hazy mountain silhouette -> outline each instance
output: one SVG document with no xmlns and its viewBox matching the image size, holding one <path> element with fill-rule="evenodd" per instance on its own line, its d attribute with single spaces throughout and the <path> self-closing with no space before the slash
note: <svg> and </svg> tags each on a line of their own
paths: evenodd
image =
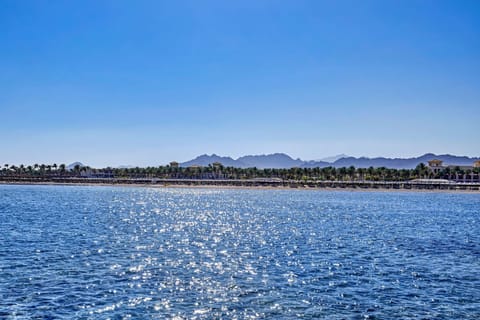
<svg viewBox="0 0 480 320">
<path fill-rule="evenodd" d="M 325 162 L 332 163 L 342 158 L 350 157 L 348 155 L 344 154 L 338 154 L 340 155 L 331 156 L 319 159 L 320 160 L 313 160 L 316 161 L 320 162 Z"/>
<path fill-rule="evenodd" d="M 304 161 L 297 159 L 296 160 L 292 158 L 286 154 L 280 153 L 274 153 L 276 154 L 262 155 L 250 155 L 241 157 L 236 160 L 244 164 L 248 167 L 267 168 L 286 168 L 299 167 L 303 165 Z"/>
<path fill-rule="evenodd" d="M 241 157 L 235 160 L 230 157 L 223 157 L 215 154 L 209 155 L 201 155 L 189 161 L 179 164 L 183 167 L 186 167 L 194 165 L 207 166 L 215 162 L 223 163 L 221 165 L 242 168 L 256 167 L 260 169 L 269 168 L 282 168 L 301 167 L 305 162 L 299 159 L 294 159 L 287 155 L 282 153 L 274 153 L 276 154 L 264 155 L 250 155 Z"/>
<path fill-rule="evenodd" d="M 209 155 L 202 155 L 192 160 L 180 164 L 180 166 L 185 167 L 193 165 L 207 166 L 215 162 L 218 162 L 225 166 L 237 167 L 241 168 L 256 167 L 260 169 L 269 168 L 284 168 L 301 167 L 305 168 L 324 167 L 332 166 L 337 168 L 353 166 L 357 168 L 380 167 L 384 167 L 398 169 L 412 169 L 421 163 L 426 163 L 430 160 L 435 159 L 443 160 L 445 165 L 472 165 L 473 161 L 480 160 L 480 157 L 457 156 L 448 154 L 438 155 L 432 153 L 428 153 L 418 157 L 406 158 L 392 158 L 378 157 L 374 158 L 360 157 L 343 157 L 332 162 L 310 160 L 312 161 L 306 161 L 299 159 L 294 159 L 288 155 L 283 153 L 276 153 L 267 155 L 251 155 L 243 156 L 235 160 L 234 158 L 219 156 L 215 154 Z"/>
<path fill-rule="evenodd" d="M 442 155 L 439 155 L 428 153 L 418 157 L 408 158 L 383 158 L 385 157 L 369 158 L 364 157 L 356 158 L 352 157 L 342 158 L 334 162 L 332 166 L 339 167 L 345 167 L 354 166 L 359 168 L 378 167 L 384 167 L 398 169 L 412 169 L 421 163 L 426 163 L 430 160 L 435 159 L 443 160 L 445 165 L 472 165 L 474 161 L 478 160 L 480 158 L 471 158 L 464 156 L 458 156 L 446 154 Z"/>
<path fill-rule="evenodd" d="M 215 162 L 218 162 L 227 167 L 237 167 L 242 168 L 246 166 L 240 162 L 240 161 L 232 159 L 231 157 L 225 157 L 219 156 L 215 154 L 209 155 L 205 154 L 200 156 L 199 156 L 191 160 L 180 164 L 180 166 L 184 167 L 193 166 L 191 165 L 207 166 Z"/>
<path fill-rule="evenodd" d="M 76 162 L 72 163 L 66 166 L 66 169 L 68 170 L 72 170 L 76 167 L 75 166 L 79 165 L 77 166 L 81 167 L 86 167 L 86 165 L 85 165 L 80 162 Z"/>
</svg>

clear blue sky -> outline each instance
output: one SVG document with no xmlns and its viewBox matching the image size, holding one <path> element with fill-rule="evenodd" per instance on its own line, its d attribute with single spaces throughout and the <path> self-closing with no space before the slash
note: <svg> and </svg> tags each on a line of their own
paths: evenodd
<svg viewBox="0 0 480 320">
<path fill-rule="evenodd" d="M 82 162 L 92 166 L 123 165 L 160 165 L 172 160 L 185 161 L 205 152 L 234 156 L 279 152 L 309 160 L 341 153 L 352 155 L 406 157 L 431 152 L 480 156 L 480 1 L 412 1 L 318 1 L 245 1 L 107 1 L 1 0 L 0 5 L 0 162 L 14 164 Z"/>
</svg>

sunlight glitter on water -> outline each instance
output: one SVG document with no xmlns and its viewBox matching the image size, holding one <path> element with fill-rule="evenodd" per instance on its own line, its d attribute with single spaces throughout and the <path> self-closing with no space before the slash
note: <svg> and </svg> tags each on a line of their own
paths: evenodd
<svg viewBox="0 0 480 320">
<path fill-rule="evenodd" d="M 199 319 L 222 318 L 364 318 L 419 317 L 445 319 L 457 318 L 472 319 L 479 317 L 480 275 L 480 195 L 289 191 L 113 188 L 89 187 L 58 187 L 0 186 L 0 205 L 3 223 L 0 227 L 0 239 L 4 245 L 0 250 L 0 317 L 24 316 L 66 318 L 129 317 L 134 318 L 192 318 Z"/>
</svg>

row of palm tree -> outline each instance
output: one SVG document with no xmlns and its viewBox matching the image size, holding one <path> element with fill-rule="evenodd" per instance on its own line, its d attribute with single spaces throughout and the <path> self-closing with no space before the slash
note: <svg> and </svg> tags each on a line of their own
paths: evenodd
<svg viewBox="0 0 480 320">
<path fill-rule="evenodd" d="M 31 165 L 27 165 L 21 164 L 18 166 L 14 165 L 4 164 L 0 170 L 0 174 L 5 175 L 34 175 L 59 174 L 64 174 L 68 173 L 67 169 L 65 164 L 56 165 L 56 163 L 52 164 L 36 164 Z"/>
<path fill-rule="evenodd" d="M 453 168 L 448 167 L 436 173 L 422 163 L 414 169 L 394 169 L 383 167 L 356 168 L 352 166 L 339 168 L 331 167 L 276 169 L 238 168 L 219 165 L 184 167 L 171 166 L 123 168 L 110 168 L 96 169 L 78 165 L 71 170 L 67 170 L 64 164 L 59 165 L 55 164 L 51 165 L 39 164 L 24 166 L 26 165 L 15 166 L 6 164 L 0 172 L 2 176 L 41 177 L 59 176 L 66 177 L 83 177 L 141 179 L 161 178 L 166 179 L 253 179 L 257 178 L 291 180 L 343 181 L 404 181 L 418 179 L 480 180 L 480 167 L 466 170 L 459 167 Z"/>
</svg>

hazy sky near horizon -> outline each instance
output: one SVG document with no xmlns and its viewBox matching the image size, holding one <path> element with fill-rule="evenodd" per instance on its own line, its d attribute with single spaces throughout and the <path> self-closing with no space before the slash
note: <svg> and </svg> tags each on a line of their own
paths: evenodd
<svg viewBox="0 0 480 320">
<path fill-rule="evenodd" d="M 280 152 L 308 160 L 344 153 L 356 156 L 410 157 L 428 152 L 480 156 L 480 1 L 367 1 L 272 1 L 247 0 L 237 1 L 33 1 L 1 0 L 0 5 L 0 130 L 1 137 L 0 162 L 14 164 L 82 162 L 91 166 L 158 165 L 174 160 L 185 161 L 204 153 L 234 156 Z"/>
</svg>

